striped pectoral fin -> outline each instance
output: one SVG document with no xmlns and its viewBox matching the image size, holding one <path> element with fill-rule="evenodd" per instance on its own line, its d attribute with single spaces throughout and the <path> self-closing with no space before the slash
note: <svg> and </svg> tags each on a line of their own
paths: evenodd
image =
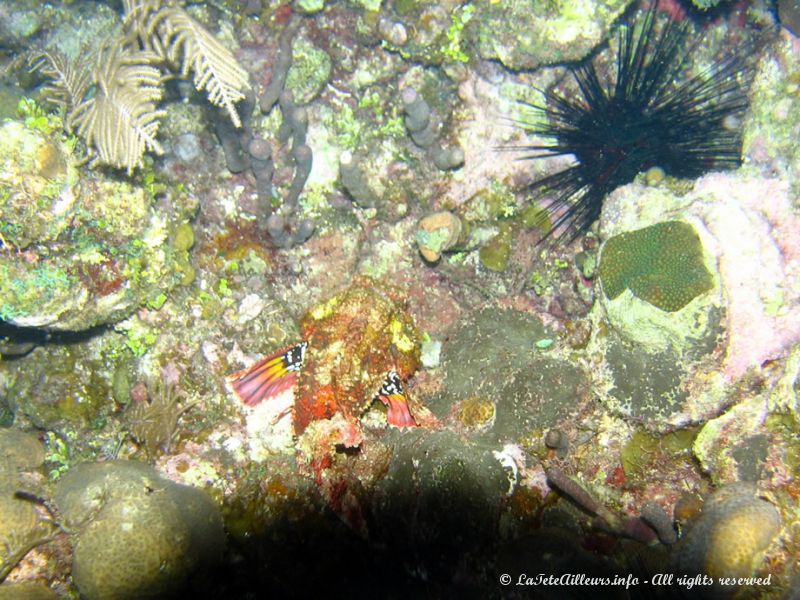
<svg viewBox="0 0 800 600">
<path fill-rule="evenodd" d="M 254 406 L 269 398 L 277 395 L 295 385 L 297 381 L 297 375 L 303 363 L 307 342 L 302 343 L 286 348 L 266 357 L 247 368 L 232 374 L 226 378 L 234 394 L 240 400 L 246 405 Z"/>
<path fill-rule="evenodd" d="M 417 423 L 410 411 L 409 407 L 399 375 L 393 371 L 387 375 L 386 380 L 377 394 L 378 398 L 388 407 L 387 418 L 387 422 L 391 425 L 398 427 L 416 427 Z"/>
</svg>

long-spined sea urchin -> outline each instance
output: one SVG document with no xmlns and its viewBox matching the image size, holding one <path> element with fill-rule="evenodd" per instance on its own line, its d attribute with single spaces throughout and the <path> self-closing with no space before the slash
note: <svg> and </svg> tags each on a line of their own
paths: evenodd
<svg viewBox="0 0 800 600">
<path fill-rule="evenodd" d="M 571 166 L 535 181 L 530 187 L 538 195 L 551 195 L 542 218 L 550 221 L 547 237 L 554 233 L 557 239 L 571 240 L 584 233 L 599 216 L 604 198 L 617 187 L 631 182 L 637 174 L 652 167 L 660 167 L 666 174 L 680 178 L 695 178 L 711 170 L 737 168 L 741 162 L 741 132 L 738 124 L 748 105 L 747 96 L 751 70 L 745 56 L 736 52 L 694 75 L 686 76 L 690 55 L 699 42 L 690 22 L 669 20 L 658 28 L 655 2 L 639 21 L 619 26 L 617 37 L 616 75 L 603 82 L 592 58 L 570 68 L 578 87 L 576 94 L 568 96 L 551 89 L 545 92 L 545 106 L 527 105 L 544 116 L 543 124 L 526 127 L 530 133 L 548 138 L 545 143 L 514 147 L 532 152 L 524 160 L 571 154 L 576 161 Z"/>
</svg>

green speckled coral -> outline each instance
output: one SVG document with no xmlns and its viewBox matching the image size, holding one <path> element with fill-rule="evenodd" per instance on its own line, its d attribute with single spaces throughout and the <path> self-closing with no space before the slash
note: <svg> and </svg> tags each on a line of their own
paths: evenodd
<svg viewBox="0 0 800 600">
<path fill-rule="evenodd" d="M 694 228 L 685 222 L 675 221 L 665 221 L 639 230 L 623 233 L 608 240 L 602 253 L 599 271 L 606 297 L 613 300 L 627 288 L 637 297 L 667 312 L 680 310 L 696 297 L 713 288 L 712 276 L 704 264 L 701 242 Z"/>
</svg>

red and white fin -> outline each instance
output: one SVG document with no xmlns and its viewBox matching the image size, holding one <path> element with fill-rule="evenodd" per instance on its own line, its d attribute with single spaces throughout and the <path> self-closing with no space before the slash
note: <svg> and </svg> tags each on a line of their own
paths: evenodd
<svg viewBox="0 0 800 600">
<path fill-rule="evenodd" d="M 226 379 L 236 397 L 248 406 L 256 406 L 266 399 L 277 395 L 293 386 L 297 383 L 298 372 L 303 364 L 306 349 L 308 344 L 304 341 L 296 345 L 282 349 L 275 353 L 264 358 L 245 369 L 229 375 Z"/>
<path fill-rule="evenodd" d="M 388 407 L 387 418 L 387 422 L 391 425 L 398 427 L 416 427 L 418 425 L 411 413 L 409 407 L 399 375 L 392 370 L 387 376 L 385 381 L 376 396 Z"/>
</svg>

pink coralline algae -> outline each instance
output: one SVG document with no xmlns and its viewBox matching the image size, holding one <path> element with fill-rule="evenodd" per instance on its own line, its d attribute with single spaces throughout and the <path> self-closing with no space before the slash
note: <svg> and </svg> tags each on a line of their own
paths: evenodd
<svg viewBox="0 0 800 600">
<path fill-rule="evenodd" d="M 800 217 L 792 205 L 788 183 L 782 180 L 740 176 L 736 174 L 712 173 L 699 180 L 692 194 L 696 199 L 688 210 L 702 221 L 717 247 L 708 249 L 718 256 L 718 265 L 726 300 L 728 341 L 723 363 L 723 372 L 729 380 L 736 380 L 750 368 L 759 366 L 766 361 L 783 357 L 800 339 Z"/>
</svg>

